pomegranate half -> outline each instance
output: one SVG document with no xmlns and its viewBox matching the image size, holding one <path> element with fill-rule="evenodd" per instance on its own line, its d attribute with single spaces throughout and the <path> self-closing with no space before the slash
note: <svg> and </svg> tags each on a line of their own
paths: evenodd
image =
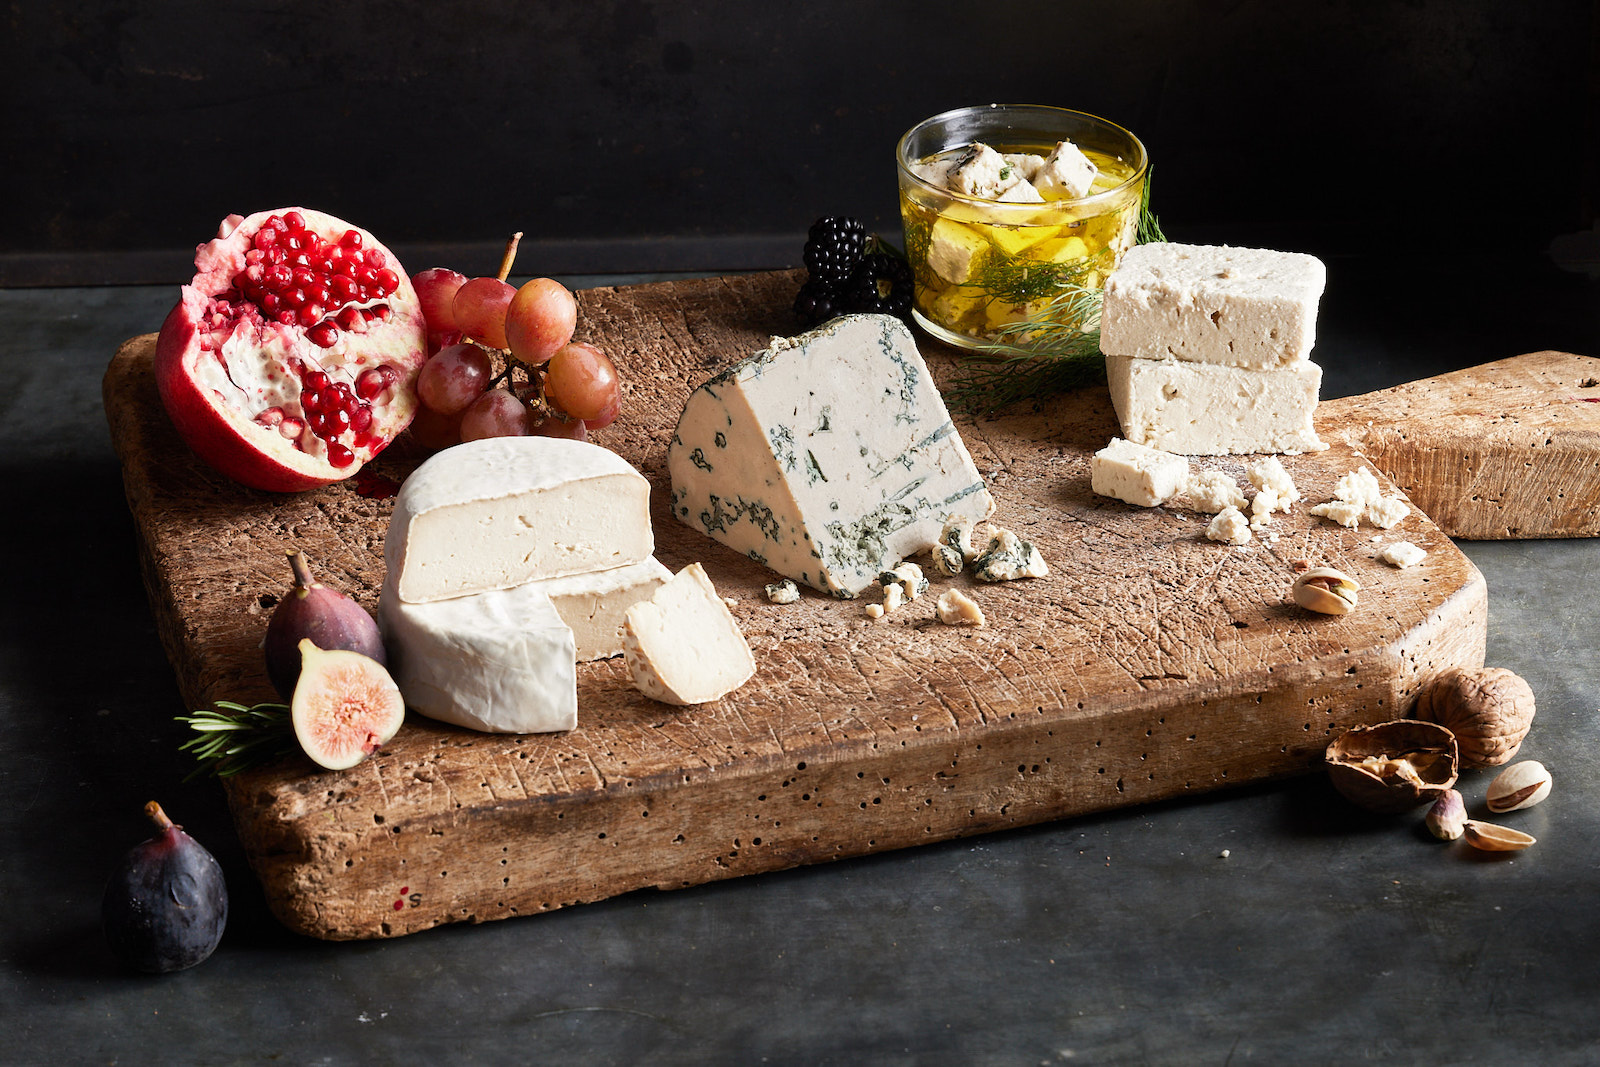
<svg viewBox="0 0 1600 1067">
<path fill-rule="evenodd" d="M 179 433 L 199 457 L 229 477 L 254 488 L 291 493 L 351 477 L 410 424 L 417 407 L 415 379 L 426 358 L 426 326 L 415 290 L 397 259 L 369 233 L 327 214 L 298 207 L 224 219 L 216 238 L 197 247 L 194 278 L 160 329 L 154 371 L 164 406 Z"/>
</svg>

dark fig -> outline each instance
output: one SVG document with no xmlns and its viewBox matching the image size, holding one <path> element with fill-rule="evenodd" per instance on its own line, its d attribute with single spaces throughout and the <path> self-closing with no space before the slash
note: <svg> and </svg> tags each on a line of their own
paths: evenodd
<svg viewBox="0 0 1600 1067">
<path fill-rule="evenodd" d="M 308 639 L 299 643 L 304 662 L 291 701 L 291 718 L 296 736 L 307 755 L 320 766 L 336 770 L 352 767 L 387 743 L 403 724 L 405 709 L 403 696 L 383 665 L 369 657 L 347 650 L 322 650 Z"/>
<path fill-rule="evenodd" d="M 228 895 L 221 868 L 212 855 L 174 824 L 154 800 L 143 809 L 162 832 L 129 851 L 108 883 L 102 901 L 102 924 L 111 951 L 127 965 L 149 973 L 165 973 L 193 966 L 208 958 L 221 940 L 228 916 Z"/>
<path fill-rule="evenodd" d="M 294 573 L 295 584 L 276 607 L 268 625 L 264 647 L 269 679 L 284 701 L 291 699 L 301 668 L 300 641 L 309 638 L 319 649 L 357 652 L 382 664 L 387 663 L 380 634 L 375 620 L 350 597 L 314 581 L 308 565 L 299 550 L 289 550 L 287 556 Z"/>
</svg>

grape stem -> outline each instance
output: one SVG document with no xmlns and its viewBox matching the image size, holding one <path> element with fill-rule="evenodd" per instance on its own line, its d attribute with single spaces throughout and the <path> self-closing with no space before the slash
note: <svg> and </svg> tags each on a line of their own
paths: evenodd
<svg viewBox="0 0 1600 1067">
<path fill-rule="evenodd" d="M 509 275 L 516 256 L 518 245 L 523 234 L 521 231 L 515 233 L 508 239 L 499 270 L 498 279 L 504 282 Z"/>
</svg>

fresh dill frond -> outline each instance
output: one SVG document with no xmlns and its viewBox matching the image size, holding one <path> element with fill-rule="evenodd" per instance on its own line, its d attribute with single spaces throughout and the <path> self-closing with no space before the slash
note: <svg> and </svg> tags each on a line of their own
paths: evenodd
<svg viewBox="0 0 1600 1067">
<path fill-rule="evenodd" d="M 1161 227 L 1158 217 L 1150 209 L 1150 198 L 1153 167 L 1147 167 L 1144 180 L 1141 208 L 1136 233 L 1136 244 L 1142 244 L 1156 242 L 1164 242 L 1168 240 Z"/>
<path fill-rule="evenodd" d="M 219 777 L 229 777 L 253 767 L 299 751 L 299 744 L 294 734 L 289 706 L 281 703 L 263 703 L 248 707 L 234 702 L 218 700 L 212 709 L 197 710 L 191 715 L 174 717 L 200 733 L 180 746 L 180 751 L 190 751 L 200 763 L 185 779 L 189 780 L 209 772 Z"/>
</svg>

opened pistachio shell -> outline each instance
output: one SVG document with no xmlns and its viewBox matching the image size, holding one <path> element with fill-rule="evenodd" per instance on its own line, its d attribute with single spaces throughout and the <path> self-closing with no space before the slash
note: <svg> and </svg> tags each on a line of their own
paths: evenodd
<svg viewBox="0 0 1600 1067">
<path fill-rule="evenodd" d="M 1402 812 L 1436 800 L 1453 787 L 1457 779 L 1458 759 L 1456 741 L 1449 731 L 1436 724 L 1412 720 L 1397 720 L 1376 725 L 1353 727 L 1330 743 L 1325 755 L 1332 783 L 1345 798 L 1368 810 L 1385 813 Z"/>
<path fill-rule="evenodd" d="M 1509 828 L 1470 819 L 1465 825 L 1463 838 L 1475 848 L 1485 851 L 1495 851 L 1500 852 L 1522 850 L 1537 842 L 1531 835 Z"/>
<path fill-rule="evenodd" d="M 1350 612 L 1357 603 L 1360 584 L 1336 569 L 1325 567 L 1316 567 L 1308 570 L 1296 579 L 1291 590 L 1292 599 L 1300 606 L 1323 614 L 1345 614 Z"/>
</svg>

